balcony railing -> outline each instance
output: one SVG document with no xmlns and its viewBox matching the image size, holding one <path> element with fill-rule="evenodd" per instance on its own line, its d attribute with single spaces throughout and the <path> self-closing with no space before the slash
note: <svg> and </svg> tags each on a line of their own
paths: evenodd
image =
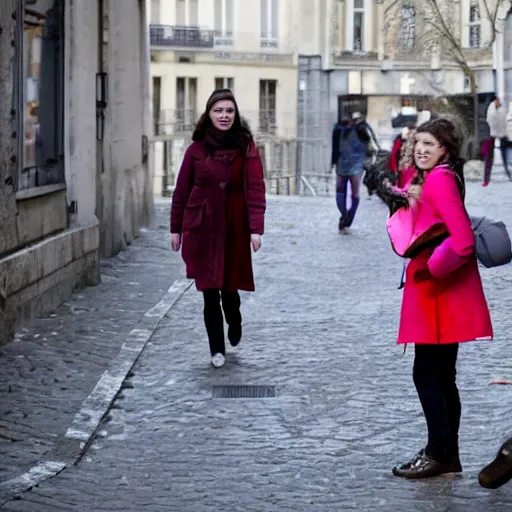
<svg viewBox="0 0 512 512">
<path fill-rule="evenodd" d="M 230 47 L 234 46 L 234 36 L 232 31 L 228 31 L 216 30 L 215 33 L 215 47 Z"/>
<path fill-rule="evenodd" d="M 269 35 L 264 35 L 262 34 L 260 38 L 260 47 L 263 48 L 278 48 L 278 38 L 267 36 Z"/>
<path fill-rule="evenodd" d="M 214 31 L 194 26 L 180 26 L 158 25 L 150 25 L 150 42 L 151 46 L 168 47 L 210 48 L 214 48 Z"/>
</svg>

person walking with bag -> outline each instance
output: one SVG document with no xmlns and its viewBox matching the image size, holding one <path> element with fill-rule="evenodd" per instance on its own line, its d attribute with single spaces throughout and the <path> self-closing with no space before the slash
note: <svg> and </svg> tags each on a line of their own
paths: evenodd
<svg viewBox="0 0 512 512">
<path fill-rule="evenodd" d="M 377 141 L 374 132 L 359 113 L 353 113 L 353 124 L 345 123 L 340 129 L 339 143 L 336 147 L 333 143 L 333 150 L 332 163 L 337 162 L 336 199 L 338 208 L 341 215 L 338 226 L 340 234 L 347 234 L 354 220 L 360 201 L 360 185 L 365 163 L 371 143 Z M 349 209 L 347 206 L 347 195 L 349 182 L 351 191 L 351 204 Z"/>
<path fill-rule="evenodd" d="M 388 220 L 388 229 L 393 247 L 398 254 L 411 260 L 407 264 L 398 338 L 398 344 L 415 343 L 413 379 L 427 423 L 428 443 L 412 459 L 393 468 L 393 474 L 407 478 L 424 478 L 462 471 L 459 455 L 459 430 L 461 407 L 456 381 L 456 364 L 460 343 L 475 340 L 490 340 L 493 336 L 492 326 L 479 272 L 475 250 L 475 241 L 470 220 L 464 206 L 464 186 L 463 161 L 459 158 L 463 139 L 453 122 L 444 118 L 435 118 L 418 127 L 415 136 L 414 154 L 416 173 L 406 188 L 405 195 L 399 195 L 401 206 Z M 399 204 L 396 196 L 393 204 Z"/>
<path fill-rule="evenodd" d="M 193 135 L 193 142 L 187 149 L 179 173 L 173 197 L 170 217 L 172 249 L 177 252 L 182 246 L 182 256 L 186 266 L 187 277 L 195 280 L 196 289 L 204 295 L 204 320 L 210 347 L 212 365 L 217 369 L 225 365 L 225 347 L 223 310 L 228 329 L 228 338 L 232 346 L 237 346 L 242 336 L 242 323 L 239 290 L 254 291 L 255 287 L 252 266 L 251 247 L 255 253 L 261 248 L 261 237 L 264 232 L 264 216 L 266 208 L 265 185 L 261 160 L 250 131 L 242 122 L 238 107 L 232 92 L 226 88 L 214 91 L 208 100 L 205 111 L 199 120 Z"/>
</svg>

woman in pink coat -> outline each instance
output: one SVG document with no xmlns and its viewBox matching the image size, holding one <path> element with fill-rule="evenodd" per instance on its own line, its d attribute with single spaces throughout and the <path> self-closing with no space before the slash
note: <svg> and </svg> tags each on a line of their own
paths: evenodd
<svg viewBox="0 0 512 512">
<path fill-rule="evenodd" d="M 409 204 L 414 220 L 413 238 L 427 231 L 430 226 L 440 225 L 444 234 L 419 248 L 411 258 L 407 268 L 398 339 L 399 344 L 415 343 L 413 378 L 427 423 L 428 441 L 427 446 L 411 459 L 393 469 L 394 475 L 409 478 L 423 478 L 462 471 L 458 447 L 458 437 L 461 409 L 456 380 L 456 365 L 459 343 L 483 339 L 492 339 L 493 334 L 489 312 L 483 290 L 475 252 L 475 243 L 470 221 L 464 206 L 464 186 L 463 163 L 459 156 L 463 140 L 454 124 L 449 119 L 435 118 L 421 125 L 416 131 L 414 154 L 416 172 L 405 189 L 404 203 Z"/>
</svg>

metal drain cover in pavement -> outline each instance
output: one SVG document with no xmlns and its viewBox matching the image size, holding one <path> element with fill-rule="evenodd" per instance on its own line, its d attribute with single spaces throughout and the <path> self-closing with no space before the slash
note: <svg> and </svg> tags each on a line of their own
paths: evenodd
<svg viewBox="0 0 512 512">
<path fill-rule="evenodd" d="M 227 399 L 231 398 L 238 399 L 273 398 L 276 398 L 276 390 L 275 386 L 261 386 L 239 385 L 226 385 L 222 386 L 213 386 L 213 398 L 218 398 Z"/>
</svg>

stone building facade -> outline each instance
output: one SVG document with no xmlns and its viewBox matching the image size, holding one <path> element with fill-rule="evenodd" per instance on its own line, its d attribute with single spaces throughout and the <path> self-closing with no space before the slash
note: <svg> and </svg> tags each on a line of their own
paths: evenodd
<svg viewBox="0 0 512 512">
<path fill-rule="evenodd" d="M 215 88 L 227 87 L 234 91 L 241 110 L 255 132 L 268 136 L 294 137 L 296 132 L 297 98 L 297 72 L 296 41 L 294 37 L 294 21 L 299 14 L 294 0 L 151 0 L 151 70 L 154 99 L 155 122 L 160 133 L 171 133 L 190 130 L 203 110 L 208 97 Z"/>
<path fill-rule="evenodd" d="M 145 142 L 150 130 L 149 55 L 146 0 L 5 0 L 0 3 L 0 230 L 0 343 L 11 339 L 16 323 L 55 307 L 78 286 L 99 283 L 99 255 L 110 256 L 122 249 L 137 235 L 140 226 L 149 222 L 152 210 L 152 189 L 145 158 Z"/>
</svg>

